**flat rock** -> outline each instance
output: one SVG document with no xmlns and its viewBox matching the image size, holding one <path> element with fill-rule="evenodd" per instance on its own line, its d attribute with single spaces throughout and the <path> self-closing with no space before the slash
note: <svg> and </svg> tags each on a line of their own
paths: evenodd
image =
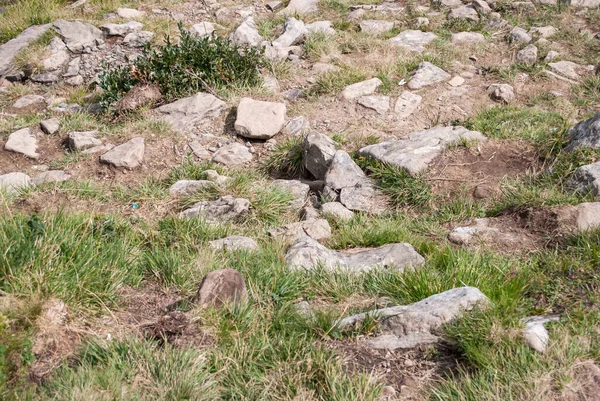
<svg viewBox="0 0 600 401">
<path fill-rule="evenodd" d="M 354 161 L 346 151 L 338 150 L 334 155 L 327 172 L 325 176 L 325 181 L 326 185 L 335 190 L 340 190 L 347 187 L 354 187 L 360 182 L 366 180 L 366 175 Z"/>
<path fill-rule="evenodd" d="M 559 32 L 558 31 L 555 27 L 551 26 L 547 26 L 545 27 L 532 27 L 529 32 L 530 35 L 533 35 L 538 36 L 542 38 L 549 38 L 557 34 Z"/>
<path fill-rule="evenodd" d="M 83 150 L 91 148 L 102 145 L 102 141 L 98 139 L 100 132 L 98 131 L 86 131 L 82 132 L 76 131 L 68 133 L 68 141 L 70 149 L 75 150 Z"/>
<path fill-rule="evenodd" d="M 584 71 L 584 67 L 581 66 L 573 62 L 569 61 L 559 61 L 557 62 L 548 64 L 552 72 L 554 72 L 564 77 L 577 81 L 580 77 L 580 73 Z"/>
<path fill-rule="evenodd" d="M 447 14 L 447 18 L 449 21 L 454 20 L 467 20 L 475 22 L 479 22 L 479 16 L 477 10 L 473 6 L 469 5 L 463 5 L 453 9 Z"/>
<path fill-rule="evenodd" d="M 358 104 L 366 108 L 373 110 L 382 115 L 387 113 L 390 107 L 390 96 L 380 96 L 372 95 L 370 96 L 363 96 L 358 98 L 357 101 Z"/>
<path fill-rule="evenodd" d="M 477 43 L 485 41 L 485 36 L 480 33 L 476 32 L 460 32 L 458 33 L 453 33 L 451 39 L 451 43 L 458 44 L 473 43 Z"/>
<path fill-rule="evenodd" d="M 404 91 L 397 100 L 394 107 L 394 112 L 397 118 L 402 119 L 409 117 L 412 114 L 418 109 L 422 102 L 422 98 L 420 95 L 413 93 L 409 91 Z"/>
<path fill-rule="evenodd" d="M 512 29 L 512 31 L 507 35 L 507 39 L 509 43 L 513 43 L 518 44 L 523 43 L 528 43 L 532 41 L 532 37 L 528 34 L 526 30 L 520 27 L 517 26 Z"/>
<path fill-rule="evenodd" d="M 175 129 L 183 131 L 188 131 L 199 125 L 202 121 L 218 117 L 226 108 L 226 103 L 211 94 L 200 92 L 190 97 L 181 99 L 174 102 L 159 107 L 155 110 L 158 116 L 158 118 L 172 125 Z"/>
<path fill-rule="evenodd" d="M 428 130 L 409 134 L 408 136 L 394 141 L 385 142 L 365 147 L 359 150 L 359 154 L 363 156 L 370 157 L 376 160 L 406 169 L 412 175 L 416 175 L 427 168 L 432 161 L 450 144 L 463 139 L 468 140 L 485 141 L 487 138 L 478 131 L 472 131 L 460 126 L 438 126 Z"/>
<path fill-rule="evenodd" d="M 351 211 L 364 212 L 371 214 L 380 214 L 385 212 L 388 204 L 388 200 L 374 185 L 371 181 L 366 180 L 358 183 L 357 185 L 343 188 L 340 193 L 340 202 Z"/>
<path fill-rule="evenodd" d="M 513 87 L 507 84 L 493 84 L 488 87 L 487 93 L 489 94 L 490 98 L 496 101 L 505 103 L 507 104 L 512 102 L 515 98 L 514 90 Z"/>
<path fill-rule="evenodd" d="M 144 25 L 142 23 L 134 21 L 130 21 L 122 24 L 117 24 L 111 23 L 105 24 L 99 27 L 107 36 L 125 36 L 130 33 L 135 32 L 141 31 Z"/>
<path fill-rule="evenodd" d="M 216 184 L 212 181 L 208 180 L 179 180 L 170 187 L 169 192 L 171 196 L 187 196 L 192 195 L 201 189 L 206 188 L 211 188 Z"/>
<path fill-rule="evenodd" d="M 38 159 L 40 155 L 37 152 L 38 143 L 36 135 L 32 132 L 30 128 L 24 128 L 10 134 L 4 146 L 4 150 L 22 154 L 32 159 Z"/>
<path fill-rule="evenodd" d="M 284 125 L 286 116 L 286 105 L 282 103 L 269 102 L 254 100 L 250 98 L 242 98 L 237 109 L 237 117 L 235 123 L 235 130 L 241 135 L 247 138 L 256 139 L 268 139 L 280 132 Z"/>
<path fill-rule="evenodd" d="M 319 74 L 324 74 L 330 72 L 339 71 L 340 69 L 339 67 L 332 64 L 318 62 L 312 65 L 312 71 L 316 74 L 321 75 Z"/>
<path fill-rule="evenodd" d="M 379 269 L 387 269 L 395 271 L 403 271 L 407 269 L 413 269 L 423 264 L 424 260 L 410 244 L 404 243 L 389 244 L 377 248 L 351 252 L 353 253 L 332 251 L 311 238 L 306 236 L 297 240 L 288 250 L 285 259 L 290 269 L 298 269 L 313 270 L 321 267 L 330 271 L 363 272 Z"/>
<path fill-rule="evenodd" d="M 273 43 L 274 46 L 283 47 L 287 47 L 299 44 L 303 42 L 305 38 L 308 33 L 308 30 L 303 21 L 298 20 L 294 18 L 290 17 L 285 21 L 284 28 L 284 33 L 276 39 Z"/>
<path fill-rule="evenodd" d="M 529 66 L 533 66 L 537 62 L 538 54 L 538 49 L 535 45 L 531 44 L 521 50 L 517 52 L 516 59 L 519 62 Z"/>
<path fill-rule="evenodd" d="M 214 162 L 228 166 L 240 165 L 248 162 L 252 160 L 253 156 L 248 147 L 238 142 L 233 142 L 220 148 L 215 152 L 211 160 Z"/>
<path fill-rule="evenodd" d="M 322 133 L 312 132 L 305 137 L 303 144 L 303 153 L 304 151 L 303 163 L 306 169 L 318 180 L 323 179 L 336 152 L 335 142 L 330 138 Z"/>
<path fill-rule="evenodd" d="M 324 215 L 333 219 L 337 221 L 348 221 L 353 219 L 354 215 L 352 211 L 348 209 L 338 202 L 328 202 L 321 205 L 321 210 Z"/>
<path fill-rule="evenodd" d="M 579 147 L 587 148 L 600 149 L 600 111 L 590 118 L 582 121 L 570 128 L 567 134 L 568 138 L 568 143 L 565 150 L 571 151 Z"/>
<path fill-rule="evenodd" d="M 255 22 L 252 16 L 246 18 L 230 36 L 229 39 L 234 43 L 240 46 L 255 47 L 259 45 L 263 40 L 262 36 L 259 33 Z"/>
<path fill-rule="evenodd" d="M 47 55 L 42 62 L 42 65 L 45 71 L 51 71 L 55 70 L 60 69 L 70 61 L 70 54 L 68 51 L 66 46 L 63 41 L 56 37 L 54 37 L 46 48 L 43 54 Z"/>
<path fill-rule="evenodd" d="M 233 269 L 222 269 L 211 272 L 204 277 L 201 283 L 197 294 L 194 299 L 200 309 L 213 308 L 219 308 L 228 304 L 238 304 L 247 301 L 247 291 L 243 277 L 240 273 Z"/>
<path fill-rule="evenodd" d="M 29 176 L 23 173 L 19 172 L 12 172 L 4 175 L 0 175 L 0 190 L 8 194 L 12 195 L 17 194 L 19 190 L 24 189 L 33 185 Z"/>
<path fill-rule="evenodd" d="M 101 30 L 90 24 L 80 21 L 73 21 L 59 20 L 53 23 L 54 28 L 64 41 L 69 50 L 74 53 L 81 53 L 90 51 L 96 48 L 99 42 L 103 40 L 103 34 Z"/>
<path fill-rule="evenodd" d="M 48 171 L 42 172 L 33 176 L 31 180 L 34 185 L 40 185 L 48 183 L 58 183 L 70 180 L 72 177 L 71 175 L 62 170 L 52 170 Z"/>
<path fill-rule="evenodd" d="M 139 166 L 143 160 L 145 149 L 144 138 L 140 137 L 136 137 L 122 144 L 115 147 L 100 157 L 100 161 L 104 163 L 109 164 L 115 167 L 122 167 L 132 169 Z"/>
<path fill-rule="evenodd" d="M 310 130 L 310 123 L 304 116 L 298 116 L 300 117 L 295 117 L 288 119 L 281 131 L 283 135 L 298 136 L 303 135 Z"/>
<path fill-rule="evenodd" d="M 213 23 L 206 21 L 205 21 L 193 25 L 190 30 L 191 33 L 198 36 L 202 37 L 206 37 L 211 35 L 215 30 L 215 27 Z"/>
<path fill-rule="evenodd" d="M 8 41 L 0 46 L 0 77 L 11 71 L 12 64 L 16 56 L 23 50 L 29 46 L 29 44 L 38 39 L 51 27 L 51 24 L 46 24 L 42 25 L 33 25 L 23 31 L 16 37 Z"/>
<path fill-rule="evenodd" d="M 327 220 L 323 219 L 309 219 L 303 221 L 290 223 L 281 227 L 269 230 L 268 233 L 277 240 L 288 242 L 294 242 L 302 238 L 307 236 L 315 240 L 323 240 L 329 238 L 331 235 L 331 229 Z"/>
<path fill-rule="evenodd" d="M 474 287 L 459 287 L 429 297 L 413 304 L 389 307 L 351 316 L 337 322 L 337 326 L 344 331 L 360 326 L 366 319 L 376 319 L 379 323 L 381 334 L 375 338 L 366 340 L 366 344 L 372 348 L 393 350 L 412 348 L 420 344 L 436 343 L 442 338 L 438 336 L 441 332 L 444 325 L 453 321 L 459 317 L 465 312 L 471 311 L 477 307 L 482 308 L 488 307 L 491 303 L 483 293 Z"/>
<path fill-rule="evenodd" d="M 40 127 L 45 134 L 52 135 L 57 134 L 59 130 L 60 126 L 60 120 L 57 118 L 51 118 L 46 120 L 42 120 L 40 123 Z"/>
<path fill-rule="evenodd" d="M 383 82 L 377 78 L 373 78 L 368 80 L 349 85 L 339 95 L 340 99 L 347 100 L 352 100 L 362 96 L 372 95 Z"/>
<path fill-rule="evenodd" d="M 297 180 L 287 180 L 279 179 L 272 182 L 271 186 L 276 187 L 284 191 L 289 193 L 293 198 L 290 202 L 290 207 L 293 209 L 299 209 L 303 207 L 306 202 L 310 189 L 309 185 Z"/>
<path fill-rule="evenodd" d="M 284 15 L 302 15 L 318 11 L 318 0 L 291 0 L 286 8 L 280 11 L 279 14 Z"/>
<path fill-rule="evenodd" d="M 410 89 L 415 90 L 420 89 L 424 87 L 429 86 L 449 80 L 451 78 L 450 74 L 449 74 L 440 68 L 428 62 L 421 62 L 418 68 L 415 73 L 408 82 L 407 87 Z"/>
<path fill-rule="evenodd" d="M 15 112 L 22 113 L 28 113 L 40 111 L 44 110 L 46 107 L 46 102 L 43 96 L 37 95 L 26 95 L 19 98 L 15 101 L 11 107 Z"/>
<path fill-rule="evenodd" d="M 418 30 L 407 30 L 402 32 L 397 36 L 389 40 L 395 46 L 402 47 L 412 51 L 420 53 L 425 50 L 425 46 L 437 38 L 437 35 L 431 32 L 425 32 Z"/>
<path fill-rule="evenodd" d="M 235 251 L 242 250 L 251 251 L 260 249 L 258 243 L 252 238 L 243 236 L 233 235 L 221 239 L 215 240 L 209 242 L 209 246 L 214 249 L 223 250 L 231 250 Z"/>
<path fill-rule="evenodd" d="M 369 35 L 373 35 L 377 36 L 387 32 L 394 28 L 394 22 L 390 21 L 380 20 L 364 20 L 360 22 L 360 31 Z"/>
<path fill-rule="evenodd" d="M 122 43 L 126 46 L 134 48 L 138 48 L 143 47 L 152 40 L 154 36 L 154 32 L 146 31 L 141 31 L 139 32 L 134 32 L 127 34 L 124 38 Z"/>
<path fill-rule="evenodd" d="M 219 198 L 215 200 L 203 201 L 196 203 L 192 207 L 181 212 L 179 216 L 181 218 L 200 218 L 211 223 L 220 223 L 233 222 L 238 220 L 250 212 L 250 204 L 249 200 L 242 198 L 235 198 L 232 196 L 228 195 Z"/>
</svg>

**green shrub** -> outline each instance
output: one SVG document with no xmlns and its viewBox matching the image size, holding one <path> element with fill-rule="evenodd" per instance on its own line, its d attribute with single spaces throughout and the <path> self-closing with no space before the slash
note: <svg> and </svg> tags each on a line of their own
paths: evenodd
<svg viewBox="0 0 600 401">
<path fill-rule="evenodd" d="M 100 86 L 104 91 L 101 101 L 103 107 L 110 106 L 136 85 L 142 83 L 152 83 L 158 85 L 165 99 L 170 100 L 190 95 L 200 91 L 205 91 L 209 88 L 220 89 L 232 86 L 257 86 L 261 81 L 258 69 L 262 64 L 262 50 L 239 47 L 226 39 L 215 36 L 200 38 L 185 30 L 180 22 L 180 41 L 176 45 L 169 36 L 165 36 L 165 45 L 153 48 L 149 45 L 145 47 L 141 55 L 131 64 L 108 69 L 100 77 Z"/>
</svg>

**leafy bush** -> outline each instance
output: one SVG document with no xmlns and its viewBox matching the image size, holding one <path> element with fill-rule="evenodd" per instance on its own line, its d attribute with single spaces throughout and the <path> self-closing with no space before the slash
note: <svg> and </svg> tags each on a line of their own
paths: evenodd
<svg viewBox="0 0 600 401">
<path fill-rule="evenodd" d="M 101 101 L 103 107 L 110 106 L 136 85 L 142 83 L 152 83 L 158 85 L 165 99 L 170 100 L 190 95 L 209 88 L 218 89 L 233 86 L 257 86 L 261 81 L 258 69 L 262 64 L 262 50 L 240 47 L 223 38 L 213 35 L 209 37 L 201 38 L 190 33 L 179 22 L 180 38 L 179 44 L 172 42 L 169 36 L 165 36 L 165 44 L 154 48 L 147 44 L 141 55 L 130 64 L 108 69 L 100 76 L 100 86 L 104 91 Z"/>
</svg>

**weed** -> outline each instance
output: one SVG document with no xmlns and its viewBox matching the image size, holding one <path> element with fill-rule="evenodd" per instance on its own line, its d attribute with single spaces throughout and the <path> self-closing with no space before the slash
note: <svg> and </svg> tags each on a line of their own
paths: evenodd
<svg viewBox="0 0 600 401">
<path fill-rule="evenodd" d="M 303 153 L 303 137 L 300 136 L 296 137 L 292 137 L 287 139 L 276 147 L 264 164 L 264 168 L 268 173 L 281 175 L 292 178 L 293 177 L 299 177 L 304 174 Z"/>
</svg>

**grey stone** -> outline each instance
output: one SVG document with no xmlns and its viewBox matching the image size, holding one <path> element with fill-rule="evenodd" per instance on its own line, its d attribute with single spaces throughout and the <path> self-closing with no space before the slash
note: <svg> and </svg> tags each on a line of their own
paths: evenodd
<svg viewBox="0 0 600 401">
<path fill-rule="evenodd" d="M 585 68 L 573 62 L 569 61 L 559 61 L 554 63 L 549 63 L 548 65 L 552 71 L 562 76 L 576 81 L 580 78 L 580 74 Z"/>
<path fill-rule="evenodd" d="M 318 241 L 329 238 L 331 235 L 331 229 L 326 219 L 309 219 L 308 220 L 291 223 L 278 228 L 272 229 L 268 231 L 271 236 L 277 240 L 288 242 L 294 242 L 306 236 Z"/>
<path fill-rule="evenodd" d="M 58 38 L 54 37 L 46 48 L 44 53 L 49 55 L 42 60 L 42 65 L 45 71 L 51 71 L 55 70 L 60 69 L 70 61 L 70 55 L 64 42 Z"/>
<path fill-rule="evenodd" d="M 106 152 L 114 148 L 116 146 L 112 144 L 101 144 L 99 145 L 93 146 L 82 151 L 81 153 L 84 154 L 94 154 L 99 153 Z"/>
<path fill-rule="evenodd" d="M 60 77 L 60 73 L 58 72 L 45 72 L 47 73 L 42 73 L 31 75 L 30 80 L 37 83 L 46 84 L 51 84 L 56 82 L 59 81 Z"/>
<path fill-rule="evenodd" d="M 377 78 L 373 78 L 368 80 L 349 85 L 340 93 L 339 98 L 345 100 L 352 100 L 358 97 L 370 95 L 376 91 L 378 87 L 382 85 L 382 81 Z"/>
<path fill-rule="evenodd" d="M 302 43 L 308 33 L 308 30 L 305 25 L 304 22 L 291 17 L 285 21 L 284 28 L 284 33 L 272 43 L 274 46 L 283 47 L 288 47 Z"/>
<path fill-rule="evenodd" d="M 481 33 L 475 32 L 460 32 L 458 33 L 453 33 L 451 39 L 451 43 L 458 44 L 473 43 L 477 43 L 485 41 L 485 37 Z"/>
<path fill-rule="evenodd" d="M 37 152 L 37 148 L 38 144 L 36 135 L 32 132 L 30 128 L 24 128 L 10 134 L 4 146 L 4 150 L 22 154 L 32 159 L 38 159 L 40 155 Z"/>
<path fill-rule="evenodd" d="M 51 27 L 51 24 L 46 24 L 42 25 L 33 25 L 23 31 L 16 37 L 8 41 L 0 46 L 0 77 L 11 71 L 12 64 L 16 56 L 23 50 L 29 46 L 29 44 L 38 39 Z"/>
<path fill-rule="evenodd" d="M 211 161 L 228 166 L 233 166 L 246 163 L 252 160 L 253 156 L 248 147 L 238 142 L 233 142 L 229 144 L 222 147 L 215 152 Z"/>
<path fill-rule="evenodd" d="M 144 17 L 146 13 L 143 11 L 139 11 L 135 9 L 127 8 L 119 8 L 116 10 L 116 14 L 120 17 L 124 19 L 139 19 Z"/>
<path fill-rule="evenodd" d="M 233 178 L 221 175 L 216 171 L 214 170 L 206 170 L 202 173 L 206 176 L 206 179 L 213 182 L 219 186 L 225 187 L 226 186 L 231 182 L 232 179 Z"/>
<path fill-rule="evenodd" d="M 273 12 L 277 10 L 282 7 L 282 2 L 280 1 L 272 1 L 267 3 L 266 2 L 266 7 L 271 11 Z"/>
<path fill-rule="evenodd" d="M 518 44 L 523 43 L 528 43 L 532 41 L 532 37 L 528 34 L 526 30 L 517 26 L 512 29 L 512 31 L 507 35 L 507 39 L 509 43 L 513 43 Z"/>
<path fill-rule="evenodd" d="M 170 124 L 177 130 L 188 131 L 194 128 L 205 120 L 217 118 L 226 108 L 226 103 L 214 96 L 207 93 L 200 92 L 190 97 L 181 99 L 174 102 L 159 107 L 155 110 L 160 119 Z"/>
<path fill-rule="evenodd" d="M 448 236 L 448 240 L 453 243 L 459 245 L 468 245 L 471 241 L 474 236 L 479 232 L 477 226 L 466 226 L 464 227 L 456 227 L 450 232 Z"/>
<path fill-rule="evenodd" d="M 310 123 L 303 115 L 298 117 L 293 117 L 287 121 L 282 129 L 282 134 L 286 135 L 295 136 L 302 135 L 310 130 Z"/>
<path fill-rule="evenodd" d="M 326 185 L 335 190 L 340 190 L 346 187 L 352 187 L 366 179 L 366 175 L 352 159 L 349 154 L 342 150 L 338 150 L 334 155 L 327 172 L 325 176 L 325 181 Z"/>
<path fill-rule="evenodd" d="M 290 269 L 298 269 L 313 270 L 321 267 L 330 271 L 365 272 L 372 270 L 385 269 L 396 271 L 403 271 L 407 269 L 413 269 L 423 264 L 424 260 L 409 243 L 388 244 L 377 248 L 351 252 L 340 252 L 328 249 L 310 237 L 304 236 L 296 241 L 287 251 L 285 259 Z"/>
<path fill-rule="evenodd" d="M 19 98 L 15 101 L 11 107 L 14 111 L 19 112 L 25 112 L 40 111 L 46 109 L 46 103 L 44 97 L 37 95 L 26 95 Z"/>
<path fill-rule="evenodd" d="M 205 37 L 209 36 L 215 31 L 215 27 L 213 23 L 206 21 L 205 21 L 193 25 L 190 30 L 190 32 L 196 35 L 201 37 Z"/>
<path fill-rule="evenodd" d="M 420 89 L 424 87 L 429 86 L 449 80 L 451 78 L 450 74 L 449 74 L 440 68 L 428 62 L 421 62 L 417 70 L 408 82 L 407 87 L 413 90 Z"/>
<path fill-rule="evenodd" d="M 12 172 L 4 175 L 0 175 L 0 190 L 10 195 L 14 195 L 18 193 L 21 189 L 27 188 L 33 185 L 29 176 L 23 173 L 19 172 Z"/>
<path fill-rule="evenodd" d="M 582 166 L 576 169 L 570 182 L 570 186 L 574 188 L 577 192 L 586 193 L 591 192 L 595 196 L 600 196 L 600 162 L 594 163 Z"/>
<path fill-rule="evenodd" d="M 323 179 L 336 152 L 335 143 L 332 139 L 325 135 L 316 132 L 312 132 L 307 135 L 304 140 L 303 147 L 304 154 L 303 161 L 305 168 L 318 180 Z"/>
<path fill-rule="evenodd" d="M 291 0 L 286 8 L 280 11 L 279 14 L 284 15 L 302 15 L 318 11 L 318 0 Z"/>
<path fill-rule="evenodd" d="M 187 196 L 192 195 L 201 189 L 206 188 L 211 188 L 216 184 L 212 181 L 206 180 L 179 180 L 170 187 L 169 192 L 171 196 Z"/>
<path fill-rule="evenodd" d="M 130 47 L 137 48 L 144 46 L 151 41 L 155 34 L 153 32 L 145 31 L 138 32 L 133 32 L 126 35 L 123 40 L 123 44 Z"/>
<path fill-rule="evenodd" d="M 234 250 L 232 251 L 242 250 L 251 251 L 259 249 L 259 245 L 254 239 L 247 237 L 243 236 L 233 235 L 221 239 L 210 241 L 209 244 L 211 248 L 221 250 Z"/>
<path fill-rule="evenodd" d="M 333 23 L 330 21 L 317 21 L 310 24 L 306 24 L 306 28 L 308 31 L 308 36 L 317 33 L 321 33 L 327 35 L 334 35 L 337 33 L 333 27 Z"/>
<path fill-rule="evenodd" d="M 428 18 L 424 17 L 417 17 L 414 21 L 414 26 L 418 28 L 427 26 L 430 24 L 430 20 Z"/>
<path fill-rule="evenodd" d="M 102 141 L 98 139 L 99 131 L 89 131 L 79 132 L 70 132 L 68 135 L 68 141 L 70 149 L 75 150 L 83 150 L 91 148 L 97 146 L 102 145 Z"/>
<path fill-rule="evenodd" d="M 250 203 L 247 199 L 241 198 L 235 198 L 232 196 L 228 195 L 219 198 L 215 200 L 203 201 L 196 203 L 192 207 L 181 212 L 179 216 L 181 218 L 200 218 L 211 223 L 218 223 L 233 222 L 238 220 L 250 212 Z"/>
<path fill-rule="evenodd" d="M 484 15 L 488 14 L 492 12 L 491 8 L 487 2 L 483 0 L 473 0 L 471 4 L 474 9 L 479 13 Z"/>
<path fill-rule="evenodd" d="M 67 70 L 63 75 L 64 78 L 73 77 L 78 75 L 80 71 L 80 69 L 81 57 L 76 57 L 68 63 Z"/>
<path fill-rule="evenodd" d="M 397 100 L 394 109 L 395 116 L 401 119 L 406 118 L 415 112 L 419 107 L 422 101 L 422 97 L 419 95 L 408 91 L 404 91 Z"/>
<path fill-rule="evenodd" d="M 559 53 L 556 51 L 550 50 L 544 59 L 544 61 L 550 63 L 554 61 L 559 57 Z"/>
<path fill-rule="evenodd" d="M 570 4 L 571 7 L 578 8 L 582 8 L 595 9 L 600 8 L 600 0 L 571 0 L 569 4 Z"/>
<path fill-rule="evenodd" d="M 352 211 L 348 209 L 338 202 L 328 202 L 321 205 L 321 210 L 324 216 L 328 216 L 337 221 L 348 221 L 353 219 L 354 215 Z"/>
<path fill-rule="evenodd" d="M 409 50 L 420 53 L 425 50 L 425 46 L 434 40 L 439 36 L 431 32 L 425 32 L 418 30 L 407 30 L 402 32 L 397 36 L 389 40 L 395 46 L 402 47 Z"/>
<path fill-rule="evenodd" d="M 443 6 L 450 8 L 453 8 L 461 6 L 462 4 L 461 0 L 440 0 L 436 2 Z"/>
<path fill-rule="evenodd" d="M 358 183 L 357 185 L 343 188 L 340 193 L 340 201 L 344 206 L 350 210 L 360 212 L 364 212 L 372 214 L 380 214 L 385 212 L 388 203 L 388 199 L 380 191 L 376 189 L 372 182 L 366 180 Z"/>
<path fill-rule="evenodd" d="M 449 82 L 448 80 L 448 84 L 453 87 L 458 87 L 462 85 L 465 81 L 465 79 L 463 77 L 459 76 L 454 76 Z"/>
<path fill-rule="evenodd" d="M 361 19 L 365 16 L 366 12 L 364 9 L 355 9 L 348 14 L 348 20 L 351 21 L 356 21 L 363 20 Z"/>
<path fill-rule="evenodd" d="M 390 96 L 362 96 L 357 99 L 357 103 L 362 106 L 366 108 L 371 109 L 382 115 L 387 113 L 390 107 Z"/>
<path fill-rule="evenodd" d="M 99 27 L 107 36 L 125 36 L 130 33 L 139 31 L 143 28 L 143 24 L 139 22 L 134 21 L 130 21 L 122 24 L 117 24 L 111 23 L 105 24 Z"/>
<path fill-rule="evenodd" d="M 515 98 L 514 90 L 513 87 L 507 84 L 493 84 L 488 87 L 487 92 L 492 99 L 496 101 L 505 103 L 507 104 L 512 102 Z"/>
<path fill-rule="evenodd" d="M 529 34 L 538 36 L 542 38 L 549 38 L 557 34 L 558 30 L 552 26 L 548 26 L 544 27 L 532 27 L 529 32 Z"/>
<path fill-rule="evenodd" d="M 585 202 L 580 204 L 575 207 L 577 212 L 576 227 L 578 231 L 584 231 L 589 230 L 596 229 L 600 228 L 600 202 Z"/>
<path fill-rule="evenodd" d="M 40 185 L 48 183 L 58 183 L 66 181 L 72 179 L 71 175 L 67 173 L 62 170 L 51 170 L 49 171 L 42 172 L 33 176 L 31 180 L 34 185 Z"/>
<path fill-rule="evenodd" d="M 60 126 L 60 120 L 57 118 L 51 118 L 46 120 L 42 120 L 40 123 L 40 127 L 44 133 L 48 134 L 49 135 L 53 135 L 58 133 Z"/>
<path fill-rule="evenodd" d="M 254 100 L 250 98 L 242 98 L 237 109 L 237 117 L 235 123 L 235 130 L 241 135 L 247 138 L 258 139 L 268 139 L 280 132 L 285 123 L 286 109 L 286 105 L 282 103 L 269 102 Z"/>
<path fill-rule="evenodd" d="M 387 32 L 394 28 L 394 22 L 382 20 L 362 20 L 360 26 L 361 32 L 371 35 L 377 36 Z"/>
<path fill-rule="evenodd" d="M 549 322 L 559 320 L 559 315 L 543 315 L 541 316 L 530 317 L 521 320 L 522 323 L 525 323 L 525 327 L 523 328 L 522 333 L 525 343 L 532 349 L 540 353 L 545 353 L 549 339 L 549 335 L 544 325 Z"/>
<path fill-rule="evenodd" d="M 567 135 L 569 140 L 565 150 L 571 151 L 577 148 L 582 147 L 587 148 L 600 149 L 600 111 L 590 118 L 582 121 L 570 128 Z"/>
<path fill-rule="evenodd" d="M 516 60 L 519 62 L 529 66 L 533 66 L 537 62 L 538 54 L 538 50 L 536 46 L 532 44 L 530 44 L 518 52 L 517 51 Z"/>
<path fill-rule="evenodd" d="M 511 4 L 511 8 L 518 11 L 523 12 L 532 12 L 536 11 L 536 7 L 535 6 L 532 2 L 528 1 L 525 1 L 521 2 L 514 2 Z"/>
<path fill-rule="evenodd" d="M 307 199 L 310 189 L 309 185 L 297 180 L 287 180 L 279 179 L 274 181 L 273 181 L 271 185 L 289 193 L 293 198 L 290 202 L 290 207 L 293 209 L 300 209 L 306 203 Z"/>
<path fill-rule="evenodd" d="M 259 33 L 256 25 L 254 21 L 253 17 L 249 16 L 251 17 L 246 18 L 230 36 L 229 39 L 234 43 L 241 46 L 255 47 L 259 45 L 263 40 L 262 36 Z"/>
<path fill-rule="evenodd" d="M 53 25 L 55 29 L 63 39 L 68 49 L 74 53 L 81 53 L 95 49 L 97 45 L 97 41 L 103 39 L 103 34 L 101 30 L 90 24 L 80 21 L 75 21 L 57 20 Z"/>
<path fill-rule="evenodd" d="M 139 166 L 143 160 L 145 149 L 144 138 L 140 137 L 135 137 L 127 142 L 117 146 L 107 152 L 100 157 L 100 161 L 104 163 L 109 164 L 115 167 L 122 167 L 132 169 Z"/>
<path fill-rule="evenodd" d="M 215 308 L 219 308 L 228 304 L 239 304 L 244 303 L 247 299 L 247 292 L 243 277 L 240 273 L 233 269 L 222 269 L 211 272 L 204 277 L 201 283 L 197 294 L 194 299 L 200 309 Z"/>
<path fill-rule="evenodd" d="M 453 9 L 448 13 L 447 18 L 449 21 L 459 19 L 468 20 L 476 22 L 480 21 L 479 20 L 479 16 L 476 10 L 473 6 L 467 5 L 463 5 Z"/>
<path fill-rule="evenodd" d="M 470 131 L 463 127 L 459 126 L 438 126 L 428 130 L 409 134 L 408 136 L 400 139 L 368 146 L 359 150 L 360 155 L 373 158 L 376 160 L 406 169 L 411 175 L 415 175 L 426 169 L 433 160 L 450 144 L 460 140 L 468 140 L 485 141 L 487 138 L 477 131 Z"/>
<path fill-rule="evenodd" d="M 313 207 L 313 206 L 308 205 L 303 207 L 300 211 L 300 215 L 303 220 L 308 220 L 319 219 L 321 216 L 318 210 Z"/>
</svg>

